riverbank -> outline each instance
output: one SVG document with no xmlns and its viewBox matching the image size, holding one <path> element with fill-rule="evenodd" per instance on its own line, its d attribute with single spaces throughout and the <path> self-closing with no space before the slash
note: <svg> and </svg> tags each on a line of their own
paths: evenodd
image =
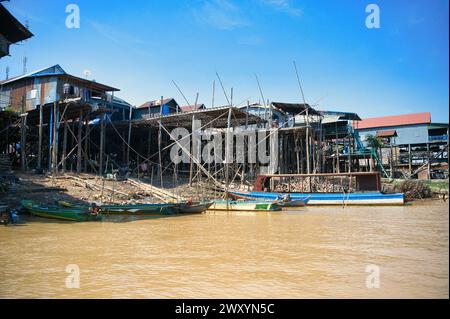
<svg viewBox="0 0 450 319">
<path fill-rule="evenodd" d="M 173 177 L 163 178 L 163 185 L 160 180 L 154 181 L 147 179 L 116 180 L 105 178 L 90 174 L 61 174 L 55 178 L 50 175 L 17 172 L 13 176 L 6 192 L 0 193 L 0 201 L 12 208 L 19 208 L 21 199 L 33 200 L 46 204 L 51 204 L 60 200 L 83 204 L 95 202 L 99 204 L 103 203 L 120 204 L 154 203 L 164 201 L 173 201 L 191 198 L 195 201 L 199 201 L 207 199 L 217 199 L 223 197 L 224 193 L 216 189 L 207 180 L 200 182 L 195 182 L 189 185 L 189 179 L 180 177 L 174 182 Z M 436 181 L 410 181 L 408 187 L 401 188 L 405 180 L 383 180 L 383 190 L 389 192 L 403 192 L 410 203 L 422 205 L 434 201 L 445 201 L 448 197 L 448 180 Z M 231 185 L 230 189 L 238 190 L 241 185 Z"/>
</svg>

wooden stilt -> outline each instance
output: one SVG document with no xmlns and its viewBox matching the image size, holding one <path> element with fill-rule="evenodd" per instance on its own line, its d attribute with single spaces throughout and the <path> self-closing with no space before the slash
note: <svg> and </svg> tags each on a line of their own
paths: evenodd
<svg viewBox="0 0 450 319">
<path fill-rule="evenodd" d="M 102 115 L 100 119 L 100 144 L 99 163 L 99 175 L 102 176 L 103 174 L 104 159 L 105 145 L 105 130 L 104 115 Z"/>
<path fill-rule="evenodd" d="M 54 176 L 57 175 L 58 169 L 58 147 L 59 125 L 59 111 L 58 107 L 57 102 L 54 102 L 53 113 L 53 136 L 52 157 L 52 173 Z"/>
<path fill-rule="evenodd" d="M 191 152 L 192 156 L 195 156 L 196 152 L 196 142 L 194 142 L 195 138 L 194 139 L 195 125 L 195 115 L 193 115 L 192 118 L 192 127 L 191 125 L 192 130 L 191 141 L 192 139 L 191 148 Z M 189 186 L 192 186 L 193 178 L 194 163 L 192 157 L 190 159 L 189 179 Z"/>
<path fill-rule="evenodd" d="M 89 160 L 89 150 L 88 152 L 90 130 L 89 128 L 90 114 L 88 113 L 85 118 L 85 128 L 84 153 L 84 161 L 83 170 L 86 174 Z"/>
<path fill-rule="evenodd" d="M 82 135 L 82 128 L 83 124 L 82 120 L 83 116 L 81 109 L 80 112 L 78 120 L 78 124 L 77 141 L 77 172 L 78 174 L 81 173 L 82 169 L 82 145 L 81 141 Z"/>
<path fill-rule="evenodd" d="M 158 135 L 158 145 L 159 163 L 160 187 L 163 188 L 163 173 L 162 162 L 161 143 L 162 135 L 161 120 L 163 108 L 163 96 L 161 96 L 160 107 L 160 119 Z"/>
<path fill-rule="evenodd" d="M 131 133 L 132 125 L 131 127 L 132 111 L 132 107 L 130 107 L 129 114 L 128 132 L 127 141 L 127 151 L 126 160 L 128 168 L 129 168 L 130 164 L 130 149 L 131 137 Z M 149 115 L 150 117 L 150 114 Z"/>
<path fill-rule="evenodd" d="M 26 171 L 27 166 L 26 159 L 26 132 L 27 118 L 25 106 L 25 94 L 22 98 L 22 112 L 21 117 L 22 115 L 21 122 L 21 141 L 20 145 L 21 155 L 21 165 L 22 171 Z"/>
<path fill-rule="evenodd" d="M 67 141 L 68 125 L 67 120 L 64 120 L 64 124 L 63 139 L 62 159 L 62 172 L 65 173 L 66 171 L 66 164 L 67 146 Z"/>
<path fill-rule="evenodd" d="M 431 179 L 431 162 L 430 149 L 430 145 L 431 144 L 427 143 L 427 178 L 430 179 Z"/>
<path fill-rule="evenodd" d="M 408 144 L 408 173 L 411 178 L 412 170 L 412 163 L 411 148 L 411 144 Z"/>
<path fill-rule="evenodd" d="M 43 107 L 41 104 L 39 107 L 39 119 L 38 138 L 38 150 L 37 167 L 38 169 L 42 169 L 42 151 L 43 143 L 42 145 L 43 133 Z"/>
</svg>

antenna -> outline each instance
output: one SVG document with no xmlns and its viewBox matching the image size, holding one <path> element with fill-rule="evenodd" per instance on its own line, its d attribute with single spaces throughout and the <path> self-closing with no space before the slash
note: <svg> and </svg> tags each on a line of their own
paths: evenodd
<svg viewBox="0 0 450 319">
<path fill-rule="evenodd" d="M 295 60 L 293 62 L 295 70 L 298 83 L 302 97 L 303 101 L 305 105 L 306 108 L 306 101 L 305 99 L 303 90 L 301 84 L 297 68 Z"/>
<path fill-rule="evenodd" d="M 10 70 L 9 66 L 6 66 L 6 80 L 10 79 L 9 78 L 9 70 Z"/>
<path fill-rule="evenodd" d="M 255 76 L 258 86 L 260 92 L 264 107 L 265 111 L 264 112 L 264 118 L 267 122 L 267 106 L 265 100 L 260 84 L 258 76 L 255 73 Z M 270 112 L 269 117 L 269 129 L 271 128 L 272 112 Z"/>
<path fill-rule="evenodd" d="M 178 90 L 180 94 L 181 94 L 185 101 L 186 101 L 187 105 L 191 105 L 181 90 L 177 84 L 173 79 L 172 82 Z"/>
<path fill-rule="evenodd" d="M 215 80 L 213 80 L 212 85 L 212 102 L 211 107 L 214 108 L 215 91 Z"/>
<path fill-rule="evenodd" d="M 26 74 L 27 72 L 27 64 L 28 60 L 26 50 L 26 46 L 24 49 L 23 66 L 23 74 Z M 29 29 L 29 21 L 28 19 L 25 21 L 25 25 L 26 29 Z M 24 46 L 26 43 L 26 41 L 24 41 Z"/>
<path fill-rule="evenodd" d="M 229 99 L 228 98 L 227 94 L 225 90 L 224 86 L 218 73 L 216 71 L 216 76 L 217 76 L 221 85 L 223 92 L 228 103 L 229 106 L 231 104 Z"/>
<path fill-rule="evenodd" d="M 87 69 L 83 71 L 83 73 L 85 77 L 85 79 L 89 79 L 87 78 L 90 77 L 92 73 L 91 70 L 89 70 Z"/>
</svg>

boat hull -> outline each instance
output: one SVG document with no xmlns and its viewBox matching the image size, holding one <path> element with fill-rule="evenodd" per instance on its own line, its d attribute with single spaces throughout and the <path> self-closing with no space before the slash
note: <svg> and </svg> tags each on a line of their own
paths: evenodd
<svg viewBox="0 0 450 319">
<path fill-rule="evenodd" d="M 306 206 L 306 203 L 309 202 L 309 199 L 305 200 L 301 200 L 299 199 L 297 200 L 293 200 L 285 202 L 283 201 L 276 201 L 277 205 L 283 208 L 288 208 L 302 207 Z"/>
<path fill-rule="evenodd" d="M 207 203 L 191 204 L 191 205 L 184 203 L 178 204 L 175 208 L 177 214 L 200 214 L 206 211 L 213 203 L 209 202 Z"/>
<path fill-rule="evenodd" d="M 172 215 L 177 213 L 176 208 L 175 210 L 175 205 L 171 204 L 144 204 L 140 205 L 104 205 L 100 206 L 102 213 L 114 215 L 136 215 L 143 216 L 166 215 Z"/>
<path fill-rule="evenodd" d="M 93 215 L 83 209 L 73 208 L 65 208 L 57 206 L 51 206 L 37 205 L 30 201 L 22 201 L 22 206 L 33 215 L 40 217 L 60 220 L 71 221 L 78 221 L 76 222 L 85 221 L 98 221 L 102 219 L 102 214 Z"/>
<path fill-rule="evenodd" d="M 228 211 L 278 211 L 282 209 L 274 202 L 255 201 L 215 201 L 207 210 Z"/>
<path fill-rule="evenodd" d="M 261 192 L 231 192 L 230 194 L 237 198 L 265 200 L 276 200 L 279 196 L 289 194 L 292 200 L 302 199 L 303 200 L 309 196 L 308 205 L 383 205 L 404 205 L 404 196 L 402 193 L 386 194 L 379 192 L 374 192 L 346 193 L 348 194 L 340 193 L 283 193 Z"/>
</svg>

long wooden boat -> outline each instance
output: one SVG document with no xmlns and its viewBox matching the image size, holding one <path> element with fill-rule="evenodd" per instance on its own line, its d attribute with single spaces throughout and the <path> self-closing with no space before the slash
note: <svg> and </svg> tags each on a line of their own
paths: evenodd
<svg viewBox="0 0 450 319">
<path fill-rule="evenodd" d="M 98 221 L 102 219 L 102 214 L 93 214 L 86 209 L 72 207 L 50 206 L 36 204 L 29 200 L 23 200 L 21 203 L 23 207 L 27 210 L 32 214 L 36 216 L 47 218 L 62 220 L 71 221 Z"/>
<path fill-rule="evenodd" d="M 300 199 L 292 200 L 292 199 L 288 201 L 278 200 L 276 201 L 277 205 L 283 208 L 289 208 L 302 207 L 306 206 L 309 201 L 310 197 L 308 197 L 304 199 Z"/>
<path fill-rule="evenodd" d="M 195 203 L 191 204 L 185 203 L 180 203 L 176 205 L 174 209 L 175 209 L 178 214 L 199 214 L 205 212 L 212 204 L 213 206 L 213 202 L 208 202 L 204 203 Z"/>
<path fill-rule="evenodd" d="M 214 201 L 212 205 L 207 209 L 209 210 L 232 211 L 278 211 L 282 209 L 278 206 L 276 202 L 260 201 L 249 200 L 247 201 L 231 201 L 221 200 L 219 201 Z"/>
<path fill-rule="evenodd" d="M 101 205 L 100 208 L 103 213 L 107 214 L 128 215 L 172 215 L 177 213 L 176 206 L 176 204 L 164 203 L 157 203 L 155 204 L 141 204 L 119 205 Z"/>
<path fill-rule="evenodd" d="M 186 203 L 167 203 L 145 204 L 114 205 L 101 205 L 100 209 L 102 213 L 113 215 L 126 215 L 141 216 L 164 215 L 187 214 L 192 214 L 201 213 L 207 210 L 212 204 L 212 202 L 208 202 L 204 203 L 194 203 L 190 204 Z M 63 201 L 59 201 L 58 204 L 62 206 L 71 207 L 77 207 L 77 206 L 67 202 Z"/>
<path fill-rule="evenodd" d="M 288 194 L 293 201 L 298 199 L 303 200 L 309 196 L 308 205 L 404 205 L 404 194 L 400 193 L 387 194 L 374 191 L 376 192 L 364 192 L 344 193 L 286 193 L 264 192 L 230 192 L 230 195 L 236 198 L 259 200 L 276 200 L 281 196 Z"/>
</svg>

